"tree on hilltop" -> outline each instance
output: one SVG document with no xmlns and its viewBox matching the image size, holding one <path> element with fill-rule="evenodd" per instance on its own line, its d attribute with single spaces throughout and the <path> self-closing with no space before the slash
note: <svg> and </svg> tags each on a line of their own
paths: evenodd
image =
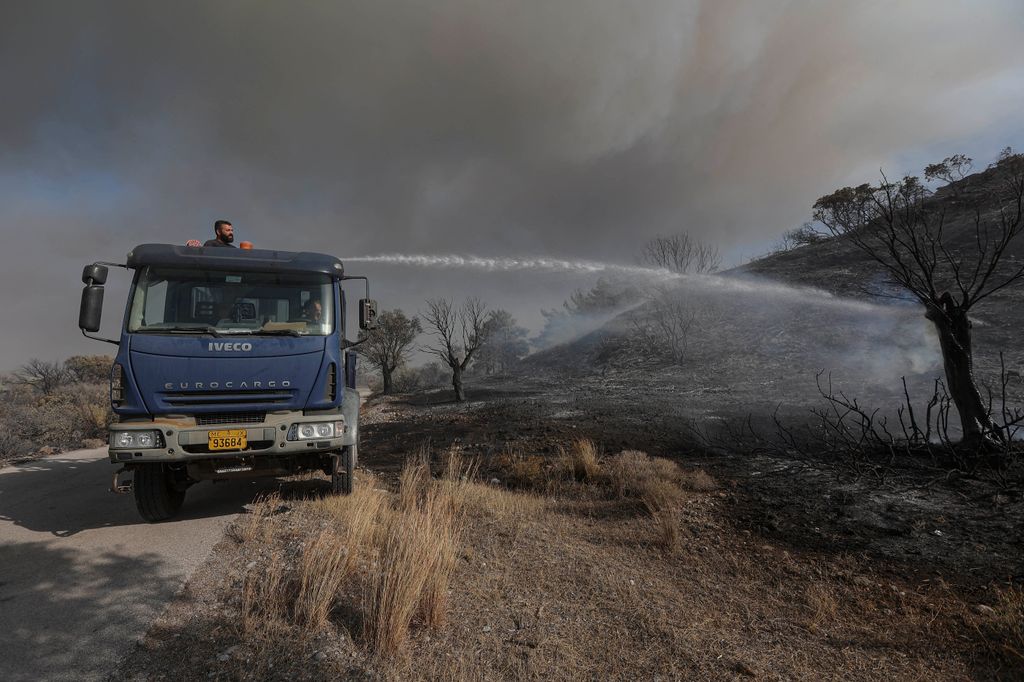
<svg viewBox="0 0 1024 682">
<path fill-rule="evenodd" d="M 813 206 L 813 216 L 834 235 L 847 240 L 884 269 L 894 283 L 911 294 L 925 308 L 925 315 L 933 324 L 939 336 L 948 391 L 960 415 L 964 448 L 976 451 L 992 448 L 1006 440 L 1006 433 L 994 420 L 981 395 L 973 370 L 972 325 L 968 315 L 972 308 L 995 293 L 1024 279 L 1024 265 L 1008 254 L 1008 247 L 1024 232 L 1024 155 L 1002 157 L 998 164 L 1004 170 L 1000 189 L 987 196 L 992 205 L 975 209 L 969 239 L 963 239 L 949 230 L 942 202 L 929 201 L 930 193 L 914 175 L 892 183 L 883 175 L 879 186 L 844 187 L 818 199 Z"/>
</svg>

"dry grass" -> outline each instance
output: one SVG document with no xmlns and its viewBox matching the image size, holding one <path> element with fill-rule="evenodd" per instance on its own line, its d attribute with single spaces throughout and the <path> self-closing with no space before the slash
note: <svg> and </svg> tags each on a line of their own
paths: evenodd
<svg viewBox="0 0 1024 682">
<path fill-rule="evenodd" d="M 559 468 L 574 480 L 581 482 L 589 482 L 597 480 L 601 472 L 598 449 L 592 440 L 586 439 L 579 439 L 573 443 L 569 449 L 560 448 Z"/>
<path fill-rule="evenodd" d="M 398 509 L 407 511 L 416 509 L 423 501 L 424 496 L 429 488 L 432 479 L 429 462 L 429 450 L 424 448 L 416 455 L 408 459 L 400 472 L 398 490 Z"/>
<path fill-rule="evenodd" d="M 1024 671 L 1024 587 L 1012 586 L 998 591 L 996 603 L 990 616 L 980 625 L 979 629 L 989 642 L 991 647 L 1014 669 Z"/>
<path fill-rule="evenodd" d="M 248 573 L 243 584 L 241 608 L 241 627 L 244 634 L 258 640 L 272 639 L 287 628 L 287 616 L 293 597 L 292 589 L 285 574 L 283 556 L 278 552 L 273 552 L 265 565 Z"/>
<path fill-rule="evenodd" d="M 547 460 L 543 457 L 536 455 L 527 455 L 519 451 L 507 450 L 495 459 L 495 467 L 502 472 L 502 476 L 506 483 L 514 488 L 539 491 L 547 489 L 552 479 Z"/>
<path fill-rule="evenodd" d="M 874 572 L 863 557 L 803 554 L 739 532 L 720 516 L 721 497 L 691 490 L 715 486 L 710 477 L 634 451 L 598 459 L 599 473 L 587 484 L 562 479 L 556 493 L 543 497 L 473 481 L 474 464 L 453 450 L 437 459 L 442 477 L 432 478 L 424 455 L 409 460 L 394 493 L 359 484 L 354 495 L 305 501 L 295 506 L 296 514 L 261 515 L 271 544 L 231 545 L 247 559 L 257 554 L 258 566 L 249 571 L 242 590 L 238 636 L 244 653 L 231 673 L 239 679 L 291 678 L 454 679 L 737 679 L 753 675 L 773 679 L 961 679 L 1019 672 L 1024 641 L 1024 591 L 1015 588 L 996 593 L 983 610 L 940 581 L 920 581 Z M 332 642 L 340 644 L 321 665 L 310 659 Z M 200 630 L 189 645 L 200 646 L 211 637 Z M 214 654 L 237 642 L 220 640 Z M 192 678 L 210 671 L 195 663 Z M 363 634 L 353 642 L 344 631 Z"/>
<path fill-rule="evenodd" d="M 367 584 L 364 597 L 364 638 L 378 656 L 391 656 L 403 649 L 414 616 L 419 616 L 426 625 L 436 627 L 444 623 L 448 596 L 448 589 L 458 555 L 460 524 L 456 509 L 459 503 L 452 495 L 452 480 L 446 485 L 434 485 L 426 458 L 419 457 L 407 462 L 399 477 L 398 507 L 396 514 L 388 515 L 378 556 L 378 565 Z"/>
<path fill-rule="evenodd" d="M 281 498 L 279 492 L 275 491 L 258 498 L 253 502 L 249 513 L 229 529 L 229 535 L 239 543 L 257 543 L 266 542 L 268 538 L 269 527 L 265 520 L 281 505 Z"/>
<path fill-rule="evenodd" d="M 706 492 L 716 490 L 718 486 L 714 479 L 702 469 L 688 470 L 682 470 L 680 469 L 678 473 L 679 477 L 679 483 L 683 489 L 694 492 Z"/>
<path fill-rule="evenodd" d="M 352 495 L 331 496 L 310 500 L 305 507 L 308 517 L 324 521 L 290 566 L 279 552 L 247 573 L 242 592 L 242 632 L 257 641 L 291 631 L 293 637 L 306 637 L 327 628 L 339 596 L 348 589 L 362 595 L 360 618 L 365 642 L 377 656 L 390 656 L 400 652 L 415 621 L 433 629 L 445 624 L 450 584 L 457 561 L 464 509 L 479 509 L 499 499 L 499 492 L 470 481 L 477 465 L 461 458 L 457 452 L 448 453 L 443 480 L 432 479 L 429 466 L 429 452 L 425 450 L 409 460 L 399 476 L 399 488 L 395 495 L 374 487 L 372 477 L 361 476 Z M 273 539 L 271 514 L 281 501 L 276 495 L 261 500 L 233 532 L 241 544 L 263 545 Z M 494 506 L 503 517 L 526 507 L 518 496 L 511 496 L 509 501 Z"/>
<path fill-rule="evenodd" d="M 308 545 L 303 551 L 298 570 L 298 588 L 294 603 L 294 621 L 306 632 L 317 632 L 326 625 L 328 616 L 338 593 L 347 576 L 345 568 L 348 563 L 349 549 L 342 537 L 335 529 L 329 528 L 321 531 Z"/>
<path fill-rule="evenodd" d="M 814 582 L 807 586 L 805 593 L 806 602 L 811 615 L 807 623 L 808 630 L 814 631 L 836 620 L 839 615 L 839 603 L 836 598 L 833 590 L 828 584 L 821 582 Z"/>
<path fill-rule="evenodd" d="M 581 485 L 606 490 L 616 499 L 633 500 L 654 519 L 654 544 L 666 551 L 676 550 L 681 540 L 678 514 L 688 492 L 707 492 L 717 487 L 713 479 L 703 470 L 685 471 L 672 461 L 660 458 L 653 458 L 640 451 L 625 451 L 610 457 L 601 457 L 593 440 L 579 439 L 567 448 L 559 448 L 559 455 L 552 464 L 540 457 L 507 451 L 497 459 L 496 465 L 508 483 L 514 487 L 558 495 L 573 495 L 572 487 Z M 586 496 L 590 494 L 583 487 L 574 494 Z"/>
<path fill-rule="evenodd" d="M 676 509 L 680 506 L 685 496 L 680 486 L 683 480 L 682 471 L 675 463 L 661 458 L 651 458 L 645 453 L 637 451 L 624 451 L 609 459 L 605 467 L 605 478 L 614 495 L 620 498 L 631 498 L 639 500 L 652 516 L 664 511 Z"/>
</svg>

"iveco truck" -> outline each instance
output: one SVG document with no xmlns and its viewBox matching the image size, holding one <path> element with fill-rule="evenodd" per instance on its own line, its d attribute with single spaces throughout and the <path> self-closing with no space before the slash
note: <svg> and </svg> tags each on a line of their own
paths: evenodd
<svg viewBox="0 0 1024 682">
<path fill-rule="evenodd" d="M 146 244 L 132 249 L 123 264 L 98 262 L 84 267 L 79 325 L 86 336 L 118 345 L 110 380 L 110 401 L 118 420 L 109 429 L 109 460 L 119 467 L 113 475 L 112 490 L 133 493 L 140 515 L 151 523 L 171 518 L 179 511 L 188 488 L 198 482 L 245 477 L 287 475 L 318 469 L 330 476 L 335 493 L 351 493 L 359 443 L 359 395 L 356 390 L 356 355 L 346 334 L 345 281 L 362 280 L 367 295 L 358 304 L 359 328 L 372 329 L 377 312 L 365 277 L 348 277 L 339 258 L 318 253 Z M 98 337 L 105 285 L 110 267 L 125 268 L 134 274 L 118 340 Z"/>
</svg>

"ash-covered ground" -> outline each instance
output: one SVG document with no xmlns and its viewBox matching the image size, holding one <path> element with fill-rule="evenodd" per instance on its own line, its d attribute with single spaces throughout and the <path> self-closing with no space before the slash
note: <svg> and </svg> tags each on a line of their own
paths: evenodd
<svg viewBox="0 0 1024 682">
<path fill-rule="evenodd" d="M 406 456 L 428 441 L 438 451 L 454 442 L 486 461 L 506 451 L 555 456 L 559 445 L 575 437 L 593 438 L 609 454 L 630 448 L 673 459 L 688 467 L 704 467 L 727 486 L 731 520 L 737 527 L 803 549 L 833 553 L 865 553 L 909 576 L 936 574 L 977 587 L 994 580 L 1024 579 L 1024 504 L 1019 463 L 1003 474 L 949 475 L 942 468 L 921 460 L 888 462 L 866 475 L 848 463 L 826 457 L 788 457 L 779 452 L 752 452 L 728 447 L 727 439 L 710 443 L 695 436 L 695 429 L 708 433 L 725 426 L 741 430 L 746 422 L 768 433 L 774 413 L 791 426 L 814 421 L 809 409 L 822 406 L 815 384 L 815 356 L 806 361 L 802 345 L 815 345 L 817 339 L 795 336 L 793 319 L 783 331 L 748 319 L 745 334 L 722 335 L 716 349 L 697 344 L 690 363 L 676 367 L 628 360 L 628 347 L 603 364 L 599 360 L 609 341 L 606 331 L 526 361 L 518 374 L 470 381 L 468 403 L 452 403 L 449 390 L 385 398 L 365 418 L 361 460 L 375 470 L 397 470 Z M 855 370 L 872 365 L 872 359 L 852 356 L 833 379 L 850 393 L 880 407 L 894 407 L 903 397 L 898 374 L 889 382 L 858 382 Z M 910 377 L 912 386 L 927 387 L 933 382 L 934 365 Z M 1015 384 L 1014 398 L 1021 404 L 1021 385 Z M 914 325 L 910 316 L 898 324 Z M 833 326 L 827 333 L 843 337 Z"/>
</svg>

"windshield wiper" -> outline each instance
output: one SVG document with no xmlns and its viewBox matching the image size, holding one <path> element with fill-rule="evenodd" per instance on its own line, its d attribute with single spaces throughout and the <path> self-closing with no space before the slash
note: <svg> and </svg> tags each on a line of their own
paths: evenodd
<svg viewBox="0 0 1024 682">
<path fill-rule="evenodd" d="M 216 337 L 220 337 L 224 335 L 214 327 L 209 325 L 198 325 L 196 326 L 181 326 L 165 328 L 148 328 L 136 330 L 134 333 L 169 334 L 207 334 Z"/>
<path fill-rule="evenodd" d="M 284 335 L 298 337 L 306 336 L 308 334 L 304 334 L 294 329 L 276 329 L 270 330 L 259 329 L 255 330 L 244 332 L 244 333 L 252 335 Z"/>
</svg>

